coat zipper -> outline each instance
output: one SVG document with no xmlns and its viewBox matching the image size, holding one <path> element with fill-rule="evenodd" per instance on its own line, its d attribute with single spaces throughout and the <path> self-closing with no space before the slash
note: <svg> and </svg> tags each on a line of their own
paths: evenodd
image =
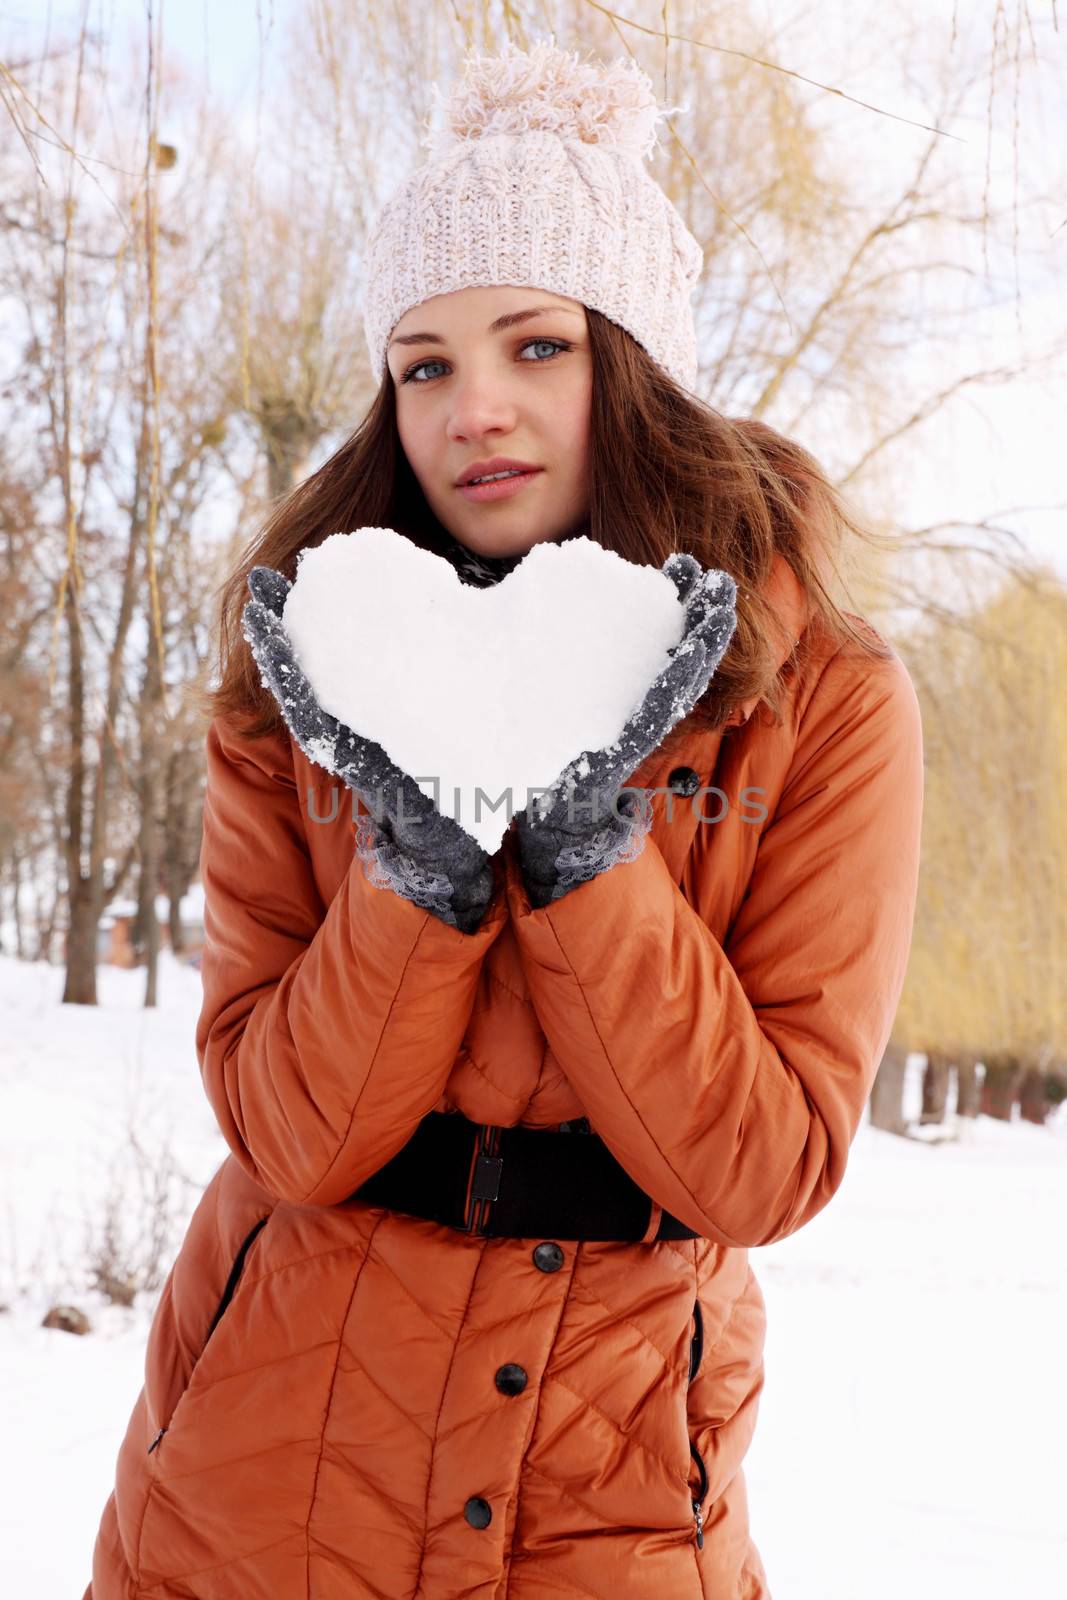
<svg viewBox="0 0 1067 1600">
<path fill-rule="evenodd" d="M 221 1298 L 207 1335 L 204 1348 L 214 1332 L 234 1295 L 248 1251 L 258 1234 L 269 1219 L 269 1213 L 254 1225 L 242 1243 L 235 1258 Z"/>
<path fill-rule="evenodd" d="M 691 1455 L 698 1467 L 700 1475 L 700 1485 L 698 1496 L 692 1499 L 692 1503 L 695 1526 L 696 1542 L 698 1549 L 702 1549 L 704 1545 L 703 1518 L 702 1505 L 707 1493 L 709 1481 L 705 1464 L 702 1456 L 694 1442 L 690 1439 L 690 1447 Z"/>
<path fill-rule="evenodd" d="M 695 1300 L 693 1313 L 694 1331 L 691 1341 L 688 1383 L 692 1383 L 698 1371 L 702 1357 L 703 1349 L 703 1321 L 702 1310 L 699 1300 Z"/>
<path fill-rule="evenodd" d="M 205 1340 L 201 1355 L 234 1295 L 248 1251 L 256 1237 L 269 1219 L 269 1214 L 259 1220 L 244 1239 L 235 1258 L 220 1300 Z M 160 1429 L 148 1447 L 147 1454 L 153 1453 L 168 1430 L 169 1423 Z"/>
<path fill-rule="evenodd" d="M 703 1458 L 692 1439 L 690 1439 L 691 1456 L 698 1466 L 700 1477 L 700 1487 L 698 1497 L 692 1499 L 696 1545 L 701 1551 L 704 1546 L 704 1531 L 702 1505 L 707 1493 L 709 1480 Z M 699 1370 L 703 1352 L 703 1323 L 702 1308 L 698 1297 L 694 1303 L 693 1319 L 694 1323 L 694 1332 L 691 1340 L 688 1382 L 690 1386 Z"/>
</svg>

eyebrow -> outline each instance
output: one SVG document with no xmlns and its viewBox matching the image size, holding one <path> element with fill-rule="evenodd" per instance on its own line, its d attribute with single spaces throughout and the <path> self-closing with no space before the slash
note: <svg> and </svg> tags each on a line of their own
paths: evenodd
<svg viewBox="0 0 1067 1600">
<path fill-rule="evenodd" d="M 545 305 L 502 315 L 489 325 L 488 333 L 497 333 L 542 314 L 560 313 L 575 316 L 582 315 L 576 308 L 548 305 Z M 408 345 L 425 342 L 439 344 L 446 342 L 442 336 L 428 331 L 422 331 L 395 337 L 390 342 L 388 349 L 395 345 Z"/>
</svg>

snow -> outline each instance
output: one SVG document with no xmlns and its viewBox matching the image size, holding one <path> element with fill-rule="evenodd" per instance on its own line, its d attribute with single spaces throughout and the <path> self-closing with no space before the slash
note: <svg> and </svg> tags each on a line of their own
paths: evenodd
<svg viewBox="0 0 1067 1600">
<path fill-rule="evenodd" d="M 1067 1479 L 1067 1368 L 1062 1351 L 1067 1305 L 1062 1228 L 1067 1209 L 1067 1104 L 1050 1127 L 977 1119 L 953 1142 L 906 1141 L 861 1126 L 843 1185 L 825 1210 L 791 1239 L 750 1253 L 767 1305 L 766 1379 L 755 1436 L 745 1462 L 752 1530 L 775 1600 L 893 1600 L 964 1594 L 971 1600 L 1002 1600 L 1006 1592 L 1048 1598 L 1062 1592 L 1067 1550 L 1061 1487 Z M 128 1151 L 131 1125 L 151 1169 L 168 1174 L 172 1224 L 164 1270 L 173 1258 L 198 1194 L 226 1152 L 200 1084 L 193 1040 L 200 999 L 200 976 L 162 951 L 159 1008 L 141 1010 L 144 973 L 101 967 L 99 1008 L 61 1006 L 62 970 L 0 957 L 0 1097 L 0 1302 L 0 1398 L 4 1443 L 0 1507 L 0 1593 L 69 1600 L 85 1591 L 99 1516 L 113 1484 L 116 1454 L 143 1377 L 144 1348 L 155 1296 L 141 1293 L 130 1311 L 109 1304 L 84 1284 L 84 1231 L 117 1192 L 136 1196 L 143 1173 Z M 82 1307 L 94 1323 L 87 1338 L 39 1327 L 47 1306 L 61 1299 Z M 917 1057 L 911 1057 L 908 1113 L 918 1114 Z"/>
<path fill-rule="evenodd" d="M 187 927 L 202 926 L 204 907 L 204 891 L 201 883 L 193 883 L 179 899 L 179 914 L 182 925 Z M 115 897 L 108 903 L 101 918 L 101 927 L 111 927 L 116 917 L 134 917 L 137 912 L 137 901 L 128 897 Z M 160 893 L 155 896 L 155 907 L 157 919 L 162 925 L 169 921 L 170 903 L 168 895 Z"/>
<path fill-rule="evenodd" d="M 1067 1551 L 1062 1487 L 1067 1480 L 1067 1374 L 1063 1357 L 1067 1296 L 1062 1227 L 1067 1189 L 1067 1124 L 1061 1114 L 1052 1128 L 980 1117 L 955 1144 L 907 1141 L 861 1126 L 843 1185 L 824 1212 L 788 1241 L 750 1253 L 768 1305 L 767 1379 L 748 1465 L 754 1532 L 776 1600 L 893 1600 L 950 1594 L 985 1600 L 1011 1592 L 1047 1599 L 1062 1593 Z"/>
<path fill-rule="evenodd" d="M 629 562 L 587 537 L 534 545 L 505 580 L 486 589 L 464 584 L 451 564 L 386 527 L 332 535 L 302 555 L 282 614 L 286 631 L 323 709 L 384 748 L 394 763 L 418 780 L 424 793 L 492 853 L 500 846 L 510 816 L 504 803 L 494 811 L 489 804 L 510 790 L 512 812 L 521 809 L 583 751 L 611 746 L 682 638 L 686 612 L 671 579 L 652 566 Z"/>
</svg>

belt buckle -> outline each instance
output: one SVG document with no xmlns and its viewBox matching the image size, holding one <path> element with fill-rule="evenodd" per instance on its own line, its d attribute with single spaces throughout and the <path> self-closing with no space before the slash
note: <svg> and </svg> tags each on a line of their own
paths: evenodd
<svg viewBox="0 0 1067 1600">
<path fill-rule="evenodd" d="M 491 1207 L 499 1196 L 504 1157 L 499 1153 L 502 1130 L 498 1125 L 477 1125 L 469 1190 L 469 1198 L 463 1225 L 464 1231 L 484 1237 L 488 1236 L 488 1222 Z"/>
</svg>

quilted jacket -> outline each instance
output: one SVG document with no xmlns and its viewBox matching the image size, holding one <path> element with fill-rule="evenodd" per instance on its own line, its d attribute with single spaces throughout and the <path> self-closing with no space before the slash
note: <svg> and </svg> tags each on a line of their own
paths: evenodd
<svg viewBox="0 0 1067 1600">
<path fill-rule="evenodd" d="M 899 656 L 879 663 L 808 628 L 800 586 L 779 557 L 769 591 L 807 648 L 786 670 L 788 701 L 782 726 L 749 701 L 715 734 L 681 725 L 630 779 L 653 787 L 655 822 L 642 852 L 540 910 L 529 907 L 510 831 L 497 858 L 497 889 L 481 928 L 466 935 L 369 880 L 353 849 L 352 797 L 283 735 L 247 741 L 217 718 L 207 732 L 208 777 L 201 868 L 207 899 L 203 1006 L 195 1036 L 204 1085 L 230 1150 L 196 1208 L 151 1324 L 143 1389 L 133 1409 L 99 1530 L 85 1600 L 600 1600 L 768 1600 L 768 1580 L 750 1532 L 742 1461 L 753 1434 L 763 1377 L 764 1304 L 747 1249 L 790 1235 L 818 1213 L 838 1189 L 903 986 L 916 896 L 923 767 L 919 704 Z M 451 1108 L 480 1123 L 548 1128 L 584 1116 L 649 1196 L 701 1235 L 685 1242 L 577 1243 L 472 1236 L 349 1198 L 410 1136 L 426 1112 Z"/>
</svg>

